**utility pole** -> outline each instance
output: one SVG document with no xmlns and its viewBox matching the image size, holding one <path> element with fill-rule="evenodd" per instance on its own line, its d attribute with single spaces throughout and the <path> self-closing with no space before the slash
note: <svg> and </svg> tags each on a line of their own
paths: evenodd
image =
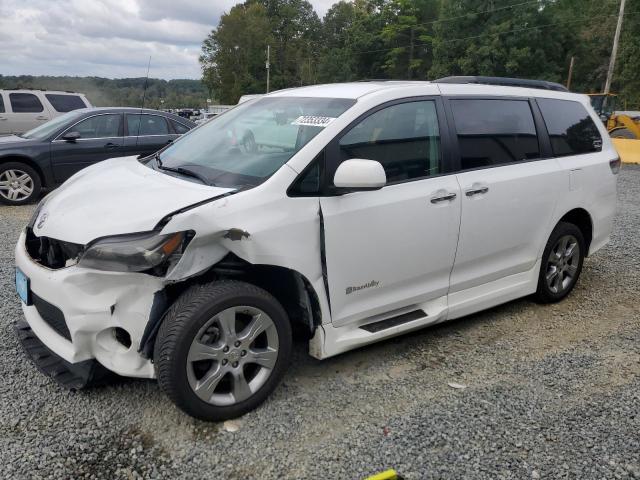
<svg viewBox="0 0 640 480">
<path fill-rule="evenodd" d="M 266 93 L 268 94 L 270 90 L 270 45 L 268 45 L 267 48 L 267 57 L 266 64 L 267 76 L 267 80 Z"/>
<path fill-rule="evenodd" d="M 566 87 L 569 91 L 570 90 L 573 72 L 574 67 L 575 57 L 571 56 L 570 64 L 569 69 L 567 82 Z"/>
<path fill-rule="evenodd" d="M 414 27 L 411 27 L 410 34 L 410 49 L 409 54 L 408 75 L 409 81 L 412 77 L 412 66 L 414 54 Z"/>
<path fill-rule="evenodd" d="M 626 0 L 621 0 L 620 8 L 617 23 L 609 66 L 605 85 L 604 94 L 606 95 L 610 93 L 612 79 L 614 72 L 616 59 L 619 41 L 623 20 Z"/>
</svg>

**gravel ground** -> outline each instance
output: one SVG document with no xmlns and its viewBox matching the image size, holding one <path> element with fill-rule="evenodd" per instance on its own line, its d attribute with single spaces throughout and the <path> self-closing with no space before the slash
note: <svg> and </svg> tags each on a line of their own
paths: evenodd
<svg viewBox="0 0 640 480">
<path fill-rule="evenodd" d="M 109 387 L 74 393 L 65 391 L 38 372 L 21 351 L 10 326 L 21 316 L 13 285 L 13 246 L 32 209 L 0 207 L 0 452 L 3 465 L 0 475 L 6 478 L 323 478 L 356 479 L 393 466 L 407 479 L 464 478 L 554 478 L 585 479 L 640 478 L 640 272 L 640 167 L 624 166 L 620 176 L 620 210 L 611 244 L 587 261 L 575 293 L 558 305 L 538 306 L 525 298 L 482 313 L 320 362 L 306 356 L 304 341 L 296 341 L 293 364 L 282 385 L 261 408 L 236 421 L 239 430 L 231 434 L 222 425 L 198 422 L 177 411 L 152 381 L 125 380 Z M 450 387 L 451 382 L 467 385 L 463 390 Z"/>
</svg>

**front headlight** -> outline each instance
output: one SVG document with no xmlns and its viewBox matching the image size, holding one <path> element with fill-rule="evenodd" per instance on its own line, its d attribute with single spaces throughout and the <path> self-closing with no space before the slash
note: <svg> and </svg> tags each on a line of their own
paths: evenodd
<svg viewBox="0 0 640 480">
<path fill-rule="evenodd" d="M 181 254 L 185 245 L 186 233 L 182 232 L 165 235 L 160 235 L 156 232 L 146 232 L 146 233 L 122 235 L 103 238 L 88 246 L 78 262 L 78 266 L 102 270 L 125 272 L 140 272 L 152 269 L 162 264 L 175 254 Z"/>
</svg>

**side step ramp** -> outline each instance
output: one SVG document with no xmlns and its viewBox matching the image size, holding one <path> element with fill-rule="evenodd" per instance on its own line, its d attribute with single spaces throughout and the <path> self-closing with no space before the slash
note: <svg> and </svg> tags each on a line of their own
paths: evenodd
<svg viewBox="0 0 640 480">
<path fill-rule="evenodd" d="M 441 297 L 428 302 L 416 304 L 411 307 L 406 307 L 401 310 L 370 318 L 340 326 L 335 326 L 331 324 L 325 324 L 316 330 L 316 334 L 310 341 L 310 354 L 316 358 L 321 359 L 326 358 L 385 339 L 400 335 L 445 321 L 447 317 L 448 309 L 446 297 Z"/>
</svg>

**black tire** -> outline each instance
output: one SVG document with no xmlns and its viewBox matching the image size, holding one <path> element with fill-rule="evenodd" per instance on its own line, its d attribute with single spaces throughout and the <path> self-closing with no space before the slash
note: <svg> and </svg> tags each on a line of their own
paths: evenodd
<svg viewBox="0 0 640 480">
<path fill-rule="evenodd" d="M 201 285 L 194 285 L 187 290 L 175 301 L 166 314 L 157 336 L 154 349 L 154 360 L 158 381 L 161 388 L 178 407 L 188 414 L 199 419 L 209 421 L 220 421 L 240 416 L 258 407 L 278 385 L 288 366 L 291 354 L 292 338 L 291 327 L 287 314 L 277 300 L 265 290 L 248 283 L 237 281 L 223 280 Z M 265 383 L 245 400 L 228 406 L 214 405 L 203 400 L 194 392 L 187 375 L 187 368 L 192 368 L 187 359 L 192 344 L 199 332 L 219 313 L 226 309 L 238 306 L 254 307 L 267 314 L 275 326 L 278 338 L 277 359 Z"/>
<path fill-rule="evenodd" d="M 22 172 L 28 176 L 32 187 L 32 191 L 28 196 L 15 200 L 8 198 L 10 196 L 8 191 L 4 190 L 0 190 L 0 203 L 16 206 L 32 203 L 39 198 L 41 191 L 42 184 L 40 176 L 33 168 L 26 164 L 21 162 L 9 162 L 0 164 L 0 181 L 3 180 L 3 176 L 8 172 Z"/>
<path fill-rule="evenodd" d="M 551 234 L 543 253 L 540 270 L 537 290 L 534 296 L 539 303 L 552 303 L 560 301 L 564 298 L 572 291 L 576 284 L 580 275 L 586 253 L 586 243 L 583 235 L 581 231 L 576 225 L 566 222 L 559 222 Z M 553 264 L 550 260 L 553 250 L 563 238 L 574 238 L 578 246 L 577 258 L 574 259 L 572 264 L 565 263 L 567 269 L 575 266 L 575 272 L 570 278 L 568 275 L 564 278 L 568 280 L 566 284 L 554 291 L 547 280 L 547 275 L 552 275 Z"/>
</svg>

